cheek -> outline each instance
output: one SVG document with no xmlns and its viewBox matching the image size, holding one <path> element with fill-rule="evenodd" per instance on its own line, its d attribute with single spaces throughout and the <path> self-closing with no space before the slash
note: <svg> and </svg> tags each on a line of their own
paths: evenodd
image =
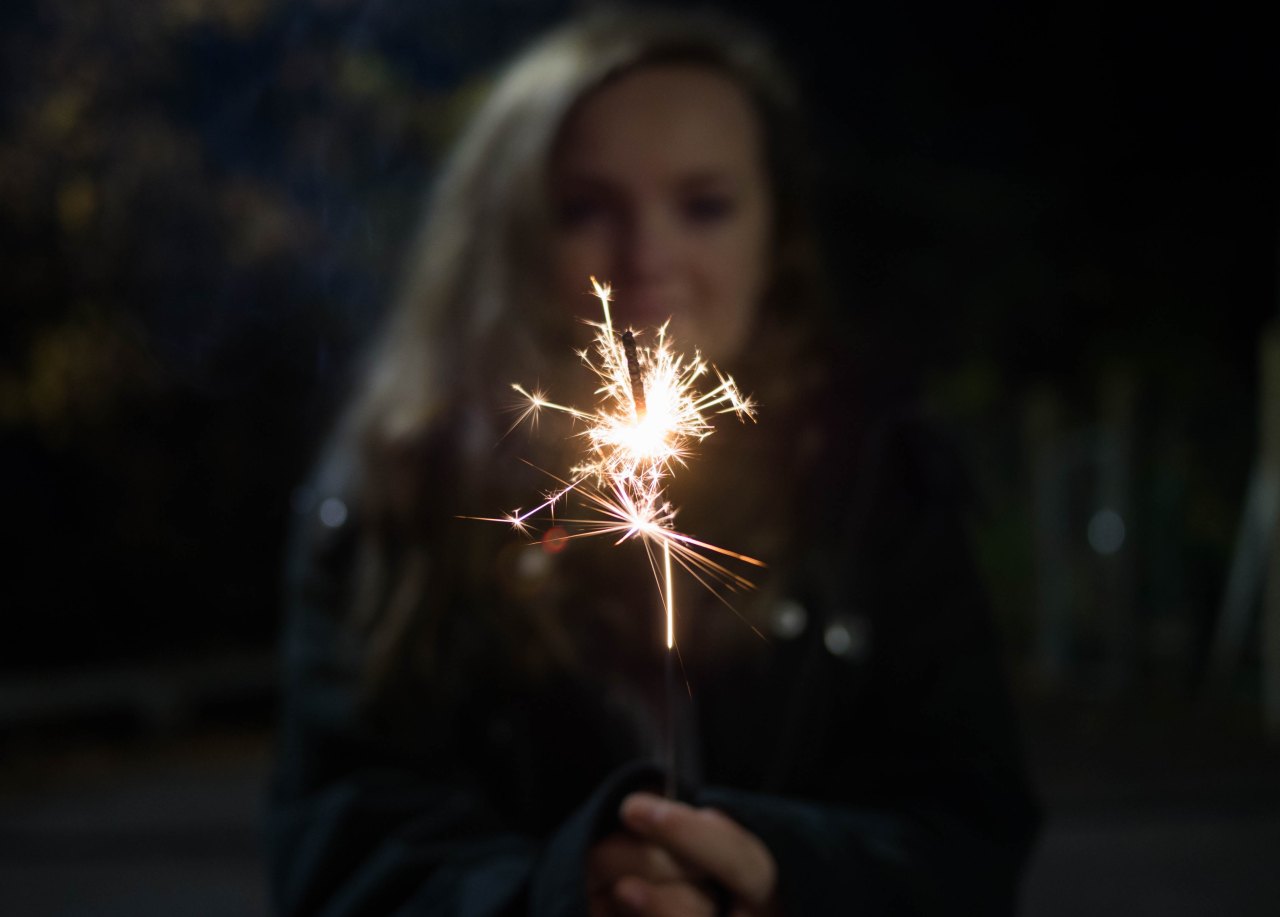
<svg viewBox="0 0 1280 917">
<path fill-rule="evenodd" d="M 759 211 L 737 226 L 736 231 L 725 238 L 718 259 L 718 281 L 727 307 L 738 313 L 751 314 L 762 300 L 772 271 L 773 253 L 765 214 Z"/>
<path fill-rule="evenodd" d="M 761 243 L 754 233 L 745 233 L 722 239 L 714 249 L 704 251 L 701 289 L 694 292 L 692 326 L 686 329 L 690 344 L 697 344 L 713 361 L 723 364 L 737 356 L 750 333 L 763 298 L 769 273 L 768 259 L 770 255 L 767 245 Z"/>
</svg>

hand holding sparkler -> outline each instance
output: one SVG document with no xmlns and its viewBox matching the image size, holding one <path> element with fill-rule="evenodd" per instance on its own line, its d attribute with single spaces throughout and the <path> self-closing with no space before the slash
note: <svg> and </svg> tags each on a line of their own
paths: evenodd
<svg viewBox="0 0 1280 917">
<path fill-rule="evenodd" d="M 623 800 L 619 814 L 625 830 L 604 837 L 593 846 L 587 860 L 587 886 L 591 917 L 605 917 L 616 912 L 612 906 L 617 901 L 633 914 L 731 914 L 735 917 L 772 917 L 778 913 L 776 860 L 760 839 L 723 813 L 710 808 L 698 808 L 645 793 L 633 793 Z"/>
</svg>

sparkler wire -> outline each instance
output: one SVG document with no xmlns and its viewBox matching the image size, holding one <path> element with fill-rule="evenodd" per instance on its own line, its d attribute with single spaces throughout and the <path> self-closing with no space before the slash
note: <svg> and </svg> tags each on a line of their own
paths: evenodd
<svg viewBox="0 0 1280 917">
<path fill-rule="evenodd" d="M 735 414 L 740 420 L 755 419 L 755 404 L 741 395 L 733 379 L 711 366 L 696 350 L 690 358 L 675 351 L 668 340 L 666 324 L 657 329 L 653 346 L 641 346 L 633 329 L 616 335 L 610 310 L 611 286 L 590 279 L 602 309 L 603 322 L 589 322 L 596 330 L 592 347 L 577 354 L 596 379 L 598 402 L 593 412 L 551 401 L 544 392 L 512 385 L 525 403 L 513 427 L 527 420 L 535 424 L 544 409 L 565 414 L 581 428 L 576 435 L 586 443 L 580 460 L 566 479 L 547 472 L 560 486 L 530 511 L 517 510 L 496 520 L 527 533 L 531 520 L 553 511 L 574 492 L 595 516 L 555 521 L 582 526 L 572 537 L 612 534 L 618 544 L 637 538 L 644 543 L 659 589 L 666 620 L 666 678 L 671 714 L 667 738 L 668 796 L 675 794 L 675 719 L 674 656 L 676 650 L 673 560 L 727 605 L 721 590 L 753 589 L 751 581 L 726 565 L 725 560 L 763 568 L 757 559 L 697 539 L 673 529 L 676 510 L 666 498 L 666 486 L 678 466 L 683 466 L 696 445 L 714 432 L 708 414 Z M 711 372 L 718 383 L 702 394 L 694 386 Z M 662 547 L 662 570 L 658 569 L 652 548 Z"/>
</svg>

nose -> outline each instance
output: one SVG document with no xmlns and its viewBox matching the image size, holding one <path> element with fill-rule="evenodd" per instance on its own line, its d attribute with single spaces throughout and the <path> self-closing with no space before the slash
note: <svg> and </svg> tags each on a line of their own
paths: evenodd
<svg viewBox="0 0 1280 917">
<path fill-rule="evenodd" d="M 658 208 L 638 208 L 627 222 L 625 230 L 620 236 L 617 262 L 625 279 L 632 285 L 650 284 L 664 280 L 670 275 L 677 262 L 679 246 L 674 229 Z"/>
</svg>

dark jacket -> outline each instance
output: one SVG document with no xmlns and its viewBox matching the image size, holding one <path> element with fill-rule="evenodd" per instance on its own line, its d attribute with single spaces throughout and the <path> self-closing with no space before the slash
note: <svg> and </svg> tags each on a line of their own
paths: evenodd
<svg viewBox="0 0 1280 917">
<path fill-rule="evenodd" d="M 781 899 L 787 914 L 1010 914 L 1037 819 L 1025 782 L 997 648 L 956 509 L 956 479 L 939 441 L 913 420 L 897 417 L 866 426 L 864 435 L 846 436 L 811 494 L 815 532 L 792 576 L 792 599 L 776 629 L 742 658 L 701 664 L 694 649 L 683 654 L 692 694 L 685 760 L 697 758 L 695 780 L 681 792 L 693 803 L 721 808 L 763 840 L 778 862 Z M 363 647 L 342 619 L 358 519 L 331 527 L 311 513 L 301 518 L 289 573 L 284 715 L 269 817 L 274 899 L 284 914 L 581 915 L 586 913 L 584 860 L 592 841 L 615 826 L 618 801 L 634 788 L 661 785 L 651 746 L 616 697 L 581 675 L 543 681 L 535 692 L 492 671 L 444 702 L 423 696 L 418 713 L 388 724 L 369 714 L 357 692 Z M 321 485 L 315 503 L 342 490 L 341 475 Z"/>
</svg>

